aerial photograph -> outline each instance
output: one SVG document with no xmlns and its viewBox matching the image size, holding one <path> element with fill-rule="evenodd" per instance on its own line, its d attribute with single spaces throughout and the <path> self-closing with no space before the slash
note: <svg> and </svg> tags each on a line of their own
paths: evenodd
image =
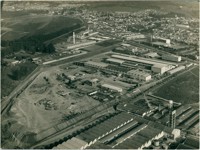
<svg viewBox="0 0 200 150">
<path fill-rule="evenodd" d="M 199 23 L 199 0 L 110 0 L 2 0 L 1 5 L 1 149 L 128 149 L 200 149 L 199 143 L 199 110 L 199 32 L 200 28 Z"/>
</svg>

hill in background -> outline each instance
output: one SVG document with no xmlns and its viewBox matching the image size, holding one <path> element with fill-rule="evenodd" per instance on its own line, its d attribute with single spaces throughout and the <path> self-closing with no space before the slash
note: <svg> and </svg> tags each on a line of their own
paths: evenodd
<svg viewBox="0 0 200 150">
<path fill-rule="evenodd" d="M 4 19 L 2 22 L 2 26 L 1 30 L 2 36 L 2 40 L 15 40 L 25 36 L 28 37 L 35 35 L 39 35 L 43 34 L 47 35 L 48 34 L 55 33 L 62 30 L 67 28 L 71 28 L 76 25 L 81 24 L 81 21 L 78 19 L 68 17 L 60 16 L 49 16 L 45 15 L 41 16 L 33 16 L 27 15 L 25 16 L 13 18 Z"/>
<path fill-rule="evenodd" d="M 181 1 L 165 1 L 159 0 L 161 1 L 119 1 L 95 2 L 86 2 L 88 9 L 92 10 L 103 11 L 114 11 L 131 12 L 138 11 L 146 9 L 153 9 L 162 10 L 168 12 L 172 12 L 184 15 L 187 17 L 192 17 L 199 18 L 199 4 L 198 2 L 193 0 Z"/>
</svg>

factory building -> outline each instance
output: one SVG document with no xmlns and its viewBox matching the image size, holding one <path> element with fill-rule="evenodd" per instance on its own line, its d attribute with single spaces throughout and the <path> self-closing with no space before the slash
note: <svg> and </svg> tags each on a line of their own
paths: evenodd
<svg viewBox="0 0 200 150">
<path fill-rule="evenodd" d="M 139 34 L 135 35 L 128 35 L 123 37 L 127 39 L 125 40 L 132 40 L 145 38 L 146 37 L 142 34 Z"/>
<path fill-rule="evenodd" d="M 100 62 L 88 61 L 83 64 L 86 66 L 97 68 L 104 68 L 108 66 L 108 64 Z"/>
<path fill-rule="evenodd" d="M 177 64 L 175 63 L 165 61 L 163 61 L 152 59 L 145 58 L 139 57 L 133 57 L 132 55 L 132 57 L 128 55 L 112 55 L 111 57 L 113 58 L 125 60 L 130 61 L 137 62 L 150 65 L 154 65 L 159 64 L 168 65 Z"/>
<path fill-rule="evenodd" d="M 108 84 L 102 84 L 101 87 L 104 88 L 114 91 L 118 92 L 122 92 L 124 90 L 120 87 L 118 87 Z"/>
<path fill-rule="evenodd" d="M 127 72 L 127 76 L 128 75 L 133 78 L 144 81 L 148 81 L 151 80 L 151 75 L 145 72 L 137 70 L 131 70 Z"/>
<path fill-rule="evenodd" d="M 200 147 L 199 143 L 199 139 L 197 138 L 195 138 L 191 136 L 187 136 L 187 137 L 183 143 L 180 143 L 176 149 L 199 149 Z"/>
<path fill-rule="evenodd" d="M 117 59 L 111 58 L 110 58 L 106 60 L 107 62 L 118 65 L 122 65 L 125 61 Z"/>
<path fill-rule="evenodd" d="M 153 72 L 162 74 L 171 69 L 166 65 L 160 64 L 155 64 L 157 65 L 153 65 L 151 68 L 151 69 Z"/>
<path fill-rule="evenodd" d="M 158 41 L 166 43 L 166 44 L 170 44 L 171 40 L 170 42 L 170 39 L 160 38 L 162 37 L 156 37 L 155 40 L 159 40 Z"/>
<path fill-rule="evenodd" d="M 171 69 L 174 67 L 172 63 L 161 61 L 157 60 L 153 60 L 145 58 L 132 57 L 128 56 L 120 55 L 112 55 L 112 58 L 120 59 L 129 61 L 141 63 L 144 64 L 153 66 L 151 68 L 151 69 L 153 72 L 162 74 Z"/>
<path fill-rule="evenodd" d="M 155 52 L 150 52 L 144 55 L 144 56 L 148 58 L 156 58 L 160 56 Z"/>
<path fill-rule="evenodd" d="M 67 141 L 60 144 L 53 148 L 54 149 L 80 149 L 88 143 L 84 141 L 75 137 L 73 137 L 73 138 Z"/>
<path fill-rule="evenodd" d="M 169 73 L 170 75 L 185 69 L 185 66 L 180 66 L 171 70 L 167 71 L 168 75 Z"/>
<path fill-rule="evenodd" d="M 181 56 L 171 55 L 162 55 L 162 59 L 165 60 L 177 62 L 180 62 L 181 60 Z"/>
<path fill-rule="evenodd" d="M 155 122 L 149 121 L 137 115 L 126 113 L 123 112 L 115 115 L 102 122 L 101 122 L 94 126 L 82 132 L 75 137 L 72 138 L 67 141 L 62 143 L 52 149 L 92 149 L 100 148 L 99 149 L 105 148 L 108 149 L 116 148 L 114 149 L 142 149 L 147 147 L 151 145 L 154 141 L 162 138 L 163 136 L 168 135 L 176 137 L 180 137 L 180 130 L 170 128 Z"/>
</svg>

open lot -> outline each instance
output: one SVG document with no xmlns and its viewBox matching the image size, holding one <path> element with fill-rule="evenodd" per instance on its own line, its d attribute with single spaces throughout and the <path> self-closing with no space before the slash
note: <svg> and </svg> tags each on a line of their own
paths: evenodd
<svg viewBox="0 0 200 150">
<path fill-rule="evenodd" d="M 13 106 L 11 111 L 14 113 L 13 118 L 17 117 L 18 123 L 23 125 L 27 128 L 36 133 L 48 128 L 60 122 L 66 118 L 73 115 L 83 112 L 99 104 L 99 102 L 93 100 L 86 95 L 81 94 L 75 90 L 68 88 L 61 82 L 57 80 L 57 74 L 62 73 L 67 73 L 62 70 L 51 70 L 46 72 L 41 73 L 27 89 L 17 98 L 17 102 L 15 106 Z"/>
<path fill-rule="evenodd" d="M 3 31 L 5 31 L 2 34 L 2 40 L 15 40 L 21 38 L 25 36 L 30 37 L 28 36 L 38 35 L 42 33 L 43 35 L 48 34 L 54 33 L 74 26 L 81 23 L 82 22 L 78 19 L 62 16 L 57 16 L 39 15 L 41 16 L 35 15 L 25 15 L 27 16 L 22 16 L 15 19 L 11 17 L 12 18 L 5 18 L 2 22 Z M 56 25 L 60 24 L 59 25 L 59 26 Z"/>
<path fill-rule="evenodd" d="M 183 104 L 187 104 L 198 103 L 199 101 L 199 69 L 200 68 L 196 67 L 195 68 L 182 74 L 181 75 L 176 77 L 160 87 L 160 88 L 155 91 L 154 90 L 154 95 L 162 97 L 167 99 L 171 99 L 177 102 L 181 102 Z"/>
</svg>

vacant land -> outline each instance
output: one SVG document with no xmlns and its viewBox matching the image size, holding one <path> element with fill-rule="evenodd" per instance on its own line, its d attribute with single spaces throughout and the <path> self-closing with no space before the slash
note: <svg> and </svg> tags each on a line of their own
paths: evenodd
<svg viewBox="0 0 200 150">
<path fill-rule="evenodd" d="M 21 38 L 25 36 L 27 37 L 31 36 L 40 35 L 42 32 L 42 35 L 53 33 L 55 33 L 64 29 L 69 28 L 78 24 L 81 24 L 81 21 L 78 19 L 67 17 L 61 16 L 57 16 L 39 15 L 41 16 L 35 15 L 25 15 L 27 16 L 17 17 L 17 19 L 10 17 L 12 18 L 4 18 L 4 20 L 2 22 L 2 32 L 3 30 L 2 36 L 2 40 L 15 40 Z M 58 25 L 59 23 L 59 27 Z"/>
<path fill-rule="evenodd" d="M 32 139 L 32 142 L 28 142 L 24 140 L 25 136 L 29 135 L 29 131 L 34 134 L 29 137 L 33 139 L 35 134 L 39 133 L 44 130 L 62 122 L 71 119 L 77 115 L 88 110 L 89 109 L 99 104 L 99 102 L 94 100 L 86 95 L 81 93 L 77 90 L 66 86 L 64 81 L 58 79 L 58 75 L 63 73 L 68 74 L 70 70 L 61 70 L 57 68 L 57 71 L 55 68 L 41 73 L 15 100 L 15 104 L 12 107 L 8 117 L 10 119 L 2 119 L 2 131 L 4 132 L 3 143 L 8 148 L 13 148 L 14 145 L 18 145 L 11 140 L 10 140 L 9 136 L 15 135 L 17 139 L 20 139 L 21 143 L 31 144 L 36 141 Z M 19 132 L 18 128 L 21 128 L 20 133 Z M 7 143 L 11 141 L 14 143 Z M 74 72 L 72 69 L 72 73 Z"/>
<path fill-rule="evenodd" d="M 162 86 L 154 92 L 154 95 L 162 97 L 167 99 L 171 99 L 177 102 L 181 102 L 183 104 L 190 104 L 199 102 L 199 69 L 200 68 L 196 67 L 195 68 L 182 74 L 181 75 L 176 77 L 172 80 L 168 82 Z"/>
</svg>

